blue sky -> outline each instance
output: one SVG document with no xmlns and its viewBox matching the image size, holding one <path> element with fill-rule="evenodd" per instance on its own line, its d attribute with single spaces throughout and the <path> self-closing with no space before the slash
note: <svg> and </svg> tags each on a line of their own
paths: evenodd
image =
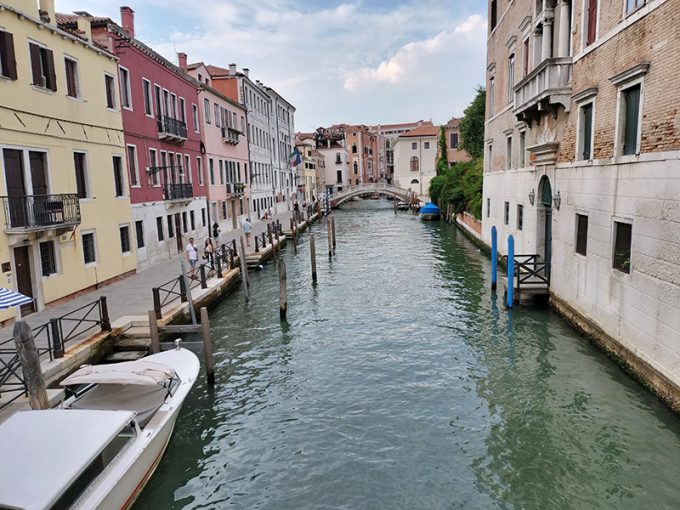
<svg viewBox="0 0 680 510">
<path fill-rule="evenodd" d="M 374 124 L 430 119 L 439 124 L 460 114 L 473 97 L 475 86 L 483 84 L 486 35 L 486 0 L 257 0 L 129 0 L 128 5 L 135 9 L 136 36 L 174 62 L 177 50 L 187 52 L 190 62 L 202 61 L 226 67 L 231 63 L 250 68 L 251 76 L 274 88 L 296 106 L 296 131 L 310 131 L 318 127 L 340 122 Z M 81 10 L 119 20 L 119 5 L 106 0 L 55 0 L 59 12 Z"/>
</svg>

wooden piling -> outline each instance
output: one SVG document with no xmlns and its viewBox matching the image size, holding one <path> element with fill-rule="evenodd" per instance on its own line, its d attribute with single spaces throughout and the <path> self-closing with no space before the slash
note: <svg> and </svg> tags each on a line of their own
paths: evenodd
<svg viewBox="0 0 680 510">
<path fill-rule="evenodd" d="M 315 285 L 317 281 L 316 255 L 315 244 L 315 240 L 314 235 L 310 235 L 310 252 L 311 262 L 312 280 Z"/>
<path fill-rule="evenodd" d="M 394 214 L 397 215 L 397 203 L 398 201 L 396 196 L 395 196 L 393 201 L 394 209 Z"/>
<path fill-rule="evenodd" d="M 280 316 L 280 320 L 285 321 L 287 312 L 287 282 L 286 267 L 284 259 L 278 259 L 279 288 L 279 298 Z"/>
<path fill-rule="evenodd" d="M 203 338 L 203 347 L 206 366 L 206 373 L 207 383 L 210 385 L 214 385 L 215 381 L 214 370 L 214 361 L 212 343 L 210 334 L 209 319 L 208 311 L 206 307 L 201 307 L 200 312 L 202 336 Z"/>
<path fill-rule="evenodd" d="M 151 310 L 148 315 L 149 319 L 150 335 L 151 339 L 150 345 L 152 354 L 160 353 L 160 338 L 156 315 L 155 311 Z"/>
<path fill-rule="evenodd" d="M 331 226 L 331 218 L 327 216 L 327 221 L 328 241 L 328 248 L 329 258 L 332 258 L 333 249 L 332 245 Z"/>
<path fill-rule="evenodd" d="M 241 271 L 241 277 L 246 301 L 249 301 L 248 277 L 246 261 L 245 248 L 243 237 L 241 235 L 240 240 L 240 253 L 239 255 Z"/>
<path fill-rule="evenodd" d="M 332 243 L 333 249 L 335 252 L 336 244 L 336 233 L 334 217 L 335 216 L 331 216 L 331 220 L 332 238 Z"/>
<path fill-rule="evenodd" d="M 27 390 L 30 404 L 32 409 L 37 410 L 49 409 L 49 402 L 45 384 L 40 364 L 39 355 L 36 347 L 31 329 L 25 321 L 20 321 L 15 324 L 13 331 L 13 337 L 22 369 L 24 383 Z"/>
</svg>

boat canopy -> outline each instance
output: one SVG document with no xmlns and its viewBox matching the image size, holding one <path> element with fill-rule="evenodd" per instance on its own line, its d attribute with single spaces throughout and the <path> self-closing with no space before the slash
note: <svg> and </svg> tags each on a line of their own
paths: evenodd
<svg viewBox="0 0 680 510">
<path fill-rule="evenodd" d="M 85 384 L 121 384 L 144 385 L 163 385 L 177 376 L 175 369 L 167 365 L 143 360 L 139 360 L 106 365 L 85 365 L 61 382 L 62 386 Z"/>
<path fill-rule="evenodd" d="M 0 464 L 0 508 L 21 509 L 50 508 L 78 477 L 101 453 L 134 417 L 133 413 L 125 411 L 86 411 L 53 409 L 53 410 L 17 412 L 0 425 L 0 439 L 3 460 Z"/>
<path fill-rule="evenodd" d="M 421 206 L 420 213 L 423 214 L 440 214 L 440 210 L 438 206 L 431 202 L 427 202 L 422 208 Z"/>
</svg>

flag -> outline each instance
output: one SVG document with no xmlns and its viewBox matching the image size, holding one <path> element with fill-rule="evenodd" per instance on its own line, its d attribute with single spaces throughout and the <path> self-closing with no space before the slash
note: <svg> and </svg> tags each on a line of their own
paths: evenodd
<svg viewBox="0 0 680 510">
<path fill-rule="evenodd" d="M 300 165 L 302 161 L 301 158 L 301 154 L 298 149 L 299 148 L 295 147 L 292 152 L 289 156 L 290 165 L 296 167 Z"/>
</svg>

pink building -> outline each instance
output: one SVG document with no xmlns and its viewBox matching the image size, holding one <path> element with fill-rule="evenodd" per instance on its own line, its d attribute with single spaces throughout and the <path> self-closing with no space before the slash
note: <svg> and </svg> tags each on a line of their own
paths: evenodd
<svg viewBox="0 0 680 510">
<path fill-rule="evenodd" d="M 238 228 L 244 217 L 248 215 L 248 208 L 250 195 L 248 147 L 246 117 L 246 108 L 212 88 L 212 78 L 203 62 L 187 65 L 187 54 L 178 53 L 180 67 L 200 83 L 198 95 L 199 113 L 206 170 L 206 179 L 210 204 L 209 213 L 209 223 L 212 227 L 216 222 L 222 232 Z"/>
<path fill-rule="evenodd" d="M 207 188 L 205 174 L 205 158 L 201 149 L 201 127 L 199 119 L 198 82 L 183 71 L 134 37 L 134 11 L 128 7 L 121 7 L 121 26 L 110 21 L 93 26 L 92 38 L 118 56 L 120 91 L 116 98 L 122 112 L 133 216 L 135 224 L 139 268 L 144 268 L 183 252 L 189 237 L 204 238 L 208 232 Z"/>
</svg>

